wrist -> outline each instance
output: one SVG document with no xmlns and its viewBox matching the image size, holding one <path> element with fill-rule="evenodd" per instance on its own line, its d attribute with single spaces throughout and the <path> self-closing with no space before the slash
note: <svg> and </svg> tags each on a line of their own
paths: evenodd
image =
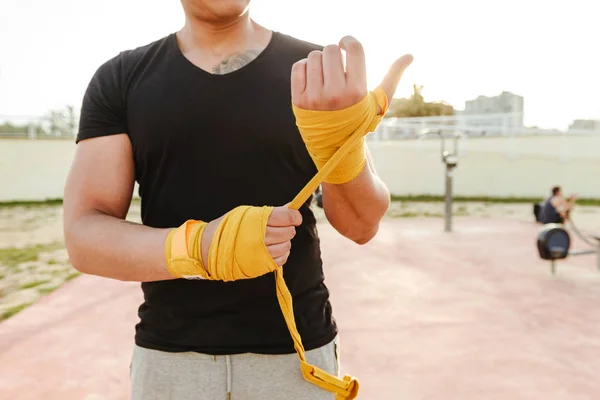
<svg viewBox="0 0 600 400">
<path fill-rule="evenodd" d="M 365 144 L 364 138 L 360 138 L 354 147 L 324 179 L 325 183 L 341 185 L 351 181 L 357 177 L 363 171 L 367 164 Z"/>
<path fill-rule="evenodd" d="M 204 221 L 188 220 L 179 227 L 171 230 L 167 236 L 165 243 L 165 257 L 167 268 L 172 275 L 178 278 L 193 279 L 206 279 L 208 275 L 201 258 L 201 239 L 207 225 Z"/>
<path fill-rule="evenodd" d="M 222 221 L 224 217 L 220 217 L 220 218 L 213 220 L 207 224 L 202 234 L 200 242 L 200 261 L 205 268 L 208 264 L 210 248 L 216 231 L 219 225 Z"/>
</svg>

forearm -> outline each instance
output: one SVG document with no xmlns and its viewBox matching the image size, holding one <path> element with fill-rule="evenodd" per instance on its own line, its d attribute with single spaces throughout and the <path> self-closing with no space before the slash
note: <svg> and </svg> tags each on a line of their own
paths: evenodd
<svg viewBox="0 0 600 400">
<path fill-rule="evenodd" d="M 346 183 L 339 185 L 323 183 L 323 206 L 327 219 L 339 233 L 359 244 L 367 243 L 375 236 L 378 230 L 380 221 L 387 211 L 390 203 L 390 194 L 385 184 L 377 175 L 372 160 L 367 151 L 367 164 L 361 173 L 354 179 Z"/>
<path fill-rule="evenodd" d="M 164 252 L 165 242 L 169 229 L 157 229 L 127 221 L 98 212 L 86 214 L 72 220 L 65 228 L 65 241 L 71 262 L 76 269 L 84 273 L 125 281 L 145 282 L 174 279 L 167 269 Z"/>
</svg>

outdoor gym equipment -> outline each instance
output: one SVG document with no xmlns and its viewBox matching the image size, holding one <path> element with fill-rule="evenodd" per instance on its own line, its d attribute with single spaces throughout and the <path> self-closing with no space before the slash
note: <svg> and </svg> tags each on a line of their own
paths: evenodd
<svg viewBox="0 0 600 400">
<path fill-rule="evenodd" d="M 445 194 L 444 199 L 445 205 L 444 232 L 452 232 L 452 214 L 453 192 L 453 170 L 457 167 L 458 161 L 458 140 L 464 136 L 464 134 L 459 132 L 454 132 L 451 137 L 453 140 L 453 147 L 452 151 L 446 150 L 446 138 L 441 130 L 435 131 L 430 131 L 429 129 L 425 129 L 419 132 L 422 137 L 430 135 L 439 135 L 441 146 L 441 159 L 445 166 Z"/>
<path fill-rule="evenodd" d="M 542 259 L 551 261 L 551 270 L 552 274 L 556 274 L 556 260 L 565 259 L 569 256 L 597 254 L 597 267 L 600 271 L 600 236 L 592 238 L 597 242 L 595 243 L 583 235 L 577 228 L 571 219 L 568 220 L 574 233 L 593 248 L 578 250 L 570 250 L 571 240 L 569 233 L 562 224 L 553 223 L 545 224 L 538 235 L 537 246 L 539 255 Z"/>
</svg>

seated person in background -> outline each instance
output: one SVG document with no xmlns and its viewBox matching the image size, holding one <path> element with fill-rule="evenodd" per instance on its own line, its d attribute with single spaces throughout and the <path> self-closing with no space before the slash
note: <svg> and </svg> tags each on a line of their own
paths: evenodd
<svg viewBox="0 0 600 400">
<path fill-rule="evenodd" d="M 544 224 L 549 223 L 563 223 L 568 219 L 569 215 L 575 204 L 575 197 L 573 194 L 567 198 L 563 198 L 560 186 L 556 186 L 552 188 L 552 195 L 544 202 L 543 202 L 539 211 L 539 222 Z"/>
</svg>

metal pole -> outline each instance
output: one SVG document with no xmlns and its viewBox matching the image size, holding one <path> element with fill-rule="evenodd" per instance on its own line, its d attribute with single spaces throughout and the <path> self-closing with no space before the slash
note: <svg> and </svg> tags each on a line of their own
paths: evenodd
<svg viewBox="0 0 600 400">
<path fill-rule="evenodd" d="M 556 269 L 556 262 L 553 258 L 551 261 L 551 271 L 553 275 L 555 275 Z"/>
<path fill-rule="evenodd" d="M 35 139 L 36 137 L 36 130 L 33 124 L 34 123 L 30 123 L 28 127 L 28 138 L 31 139 Z"/>
<path fill-rule="evenodd" d="M 445 162 L 444 155 L 446 150 L 445 147 L 445 141 L 442 133 L 438 132 L 438 133 L 440 136 L 441 154 L 442 158 L 442 162 Z"/>
<path fill-rule="evenodd" d="M 454 139 L 454 150 L 453 154 L 457 156 L 458 156 L 459 152 L 458 151 L 458 139 L 461 135 L 459 134 L 461 133 L 455 132 Z"/>
<path fill-rule="evenodd" d="M 446 167 L 445 192 L 445 227 L 444 232 L 452 232 L 452 168 L 447 165 Z"/>
</svg>

